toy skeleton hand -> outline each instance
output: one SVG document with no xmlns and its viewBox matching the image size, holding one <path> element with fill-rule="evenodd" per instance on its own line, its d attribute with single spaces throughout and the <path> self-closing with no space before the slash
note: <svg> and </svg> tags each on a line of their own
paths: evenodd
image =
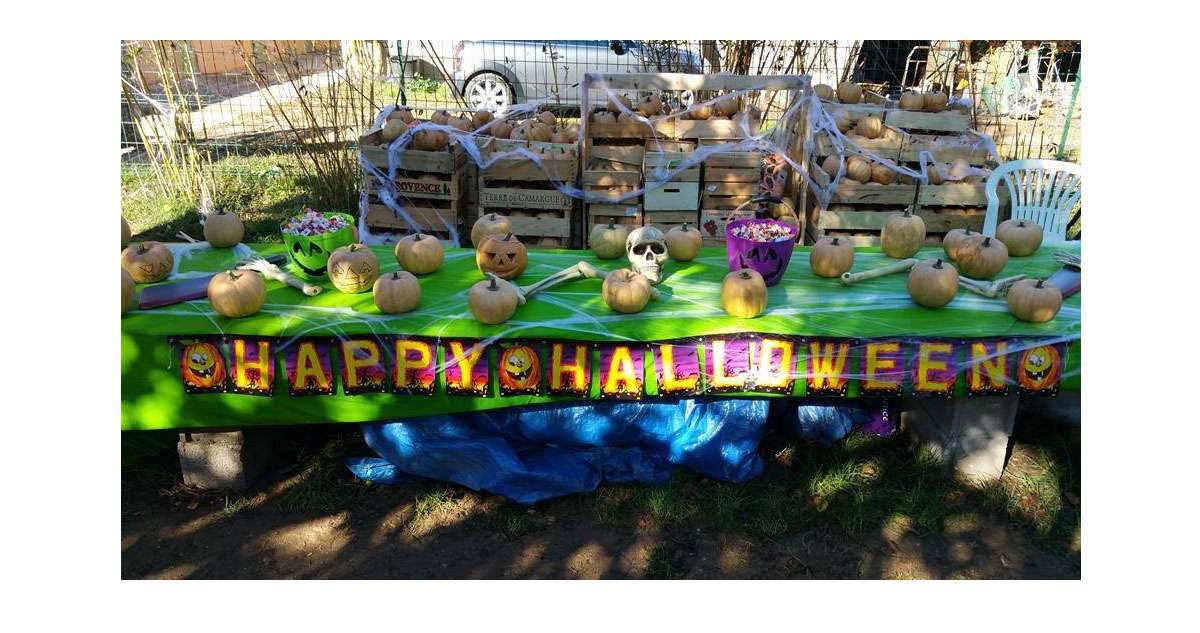
<svg viewBox="0 0 1200 633">
<path fill-rule="evenodd" d="M 995 298 L 1006 293 L 1009 288 L 1016 282 L 1026 278 L 1025 274 L 1020 274 L 1015 276 L 999 279 L 991 282 L 972 279 L 960 276 L 959 281 L 960 286 L 970 291 L 988 298 Z"/>
<path fill-rule="evenodd" d="M 265 277 L 284 283 L 292 287 L 299 289 L 307 296 L 315 296 L 321 292 L 322 288 L 305 282 L 296 277 L 289 274 L 277 266 L 262 258 L 254 258 L 237 266 L 237 268 L 258 271 Z"/>
</svg>

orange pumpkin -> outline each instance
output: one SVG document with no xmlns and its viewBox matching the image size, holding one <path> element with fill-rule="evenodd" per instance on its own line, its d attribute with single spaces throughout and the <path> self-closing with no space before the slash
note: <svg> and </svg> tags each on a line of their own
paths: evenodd
<svg viewBox="0 0 1200 633">
<path fill-rule="evenodd" d="M 207 287 L 207 295 L 211 305 L 217 313 L 230 318 L 240 318 L 257 313 L 265 302 L 266 288 L 261 274 L 247 270 L 230 270 L 213 275 Z"/>
<path fill-rule="evenodd" d="M 810 267 L 817 276 L 831 278 L 839 277 L 852 268 L 854 259 L 854 249 L 850 242 L 842 240 L 838 237 L 824 237 L 815 244 L 810 252 Z"/>
<path fill-rule="evenodd" d="M 975 279 L 991 279 L 1001 272 L 1008 262 L 1008 251 L 1004 243 L 989 236 L 976 235 L 975 237 L 969 238 L 959 252 L 956 262 L 963 275 Z"/>
<path fill-rule="evenodd" d="M 485 239 L 493 235 L 498 235 L 502 236 L 512 232 L 512 226 L 507 217 L 494 213 L 489 213 L 479 217 L 472 227 L 471 234 L 471 241 L 476 247 L 480 246 Z"/>
<path fill-rule="evenodd" d="M 602 298 L 609 307 L 615 311 L 623 313 L 636 313 L 644 309 L 652 294 L 651 284 L 647 278 L 640 274 L 627 268 L 620 268 L 607 274 L 602 285 Z"/>
<path fill-rule="evenodd" d="M 954 267 L 940 259 L 919 261 L 910 272 L 907 283 L 907 289 L 914 302 L 926 307 L 936 308 L 944 306 L 952 300 L 957 293 L 959 276 Z"/>
<path fill-rule="evenodd" d="M 405 271 L 394 271 L 393 273 L 379 277 L 373 285 L 372 291 L 374 302 L 381 312 L 392 314 L 397 314 L 411 311 L 419 305 L 421 297 L 421 288 L 417 279 L 412 273 Z"/>
<path fill-rule="evenodd" d="M 1061 308 L 1063 301 L 1061 291 L 1053 285 L 1047 283 L 1043 280 L 1024 279 L 1017 282 L 1008 290 L 1007 301 L 1010 312 L 1020 320 L 1037 323 L 1049 321 L 1054 318 Z"/>
<path fill-rule="evenodd" d="M 891 215 L 883 227 L 881 234 L 881 246 L 884 253 L 890 257 L 900 259 L 910 257 L 916 253 L 924 243 L 926 232 L 925 223 L 921 217 L 913 215 L 910 208 L 901 213 Z"/>
<path fill-rule="evenodd" d="M 122 251 L 121 258 L 121 265 L 130 275 L 135 282 L 140 284 L 157 282 L 167 277 L 173 267 L 174 261 L 172 253 L 161 243 L 154 241 L 143 242 L 131 244 Z"/>
<path fill-rule="evenodd" d="M 767 287 L 761 274 L 754 270 L 748 268 L 728 273 L 723 279 L 721 291 L 721 301 L 723 309 L 731 316 L 742 318 L 753 318 L 763 313 L 767 304 Z"/>
<path fill-rule="evenodd" d="M 408 236 L 398 241 L 394 250 L 395 257 L 403 269 L 414 274 L 427 274 L 436 271 L 442 264 L 444 257 L 444 250 L 439 240 L 432 236 L 417 233 Z"/>
</svg>

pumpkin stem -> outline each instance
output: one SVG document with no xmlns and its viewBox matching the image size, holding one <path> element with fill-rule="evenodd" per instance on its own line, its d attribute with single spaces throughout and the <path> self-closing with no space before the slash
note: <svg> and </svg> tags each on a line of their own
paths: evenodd
<svg viewBox="0 0 1200 633">
<path fill-rule="evenodd" d="M 229 270 L 228 273 L 229 277 L 234 281 L 240 279 L 241 275 L 234 270 Z"/>
<path fill-rule="evenodd" d="M 610 220 L 607 226 L 608 229 L 615 229 L 615 225 L 613 220 L 610 219 Z"/>
<path fill-rule="evenodd" d="M 1039 278 L 1036 282 L 1035 286 L 1040 289 L 1044 287 L 1044 280 Z"/>
<path fill-rule="evenodd" d="M 399 279 L 399 271 L 394 271 L 392 277 L 392 279 L 397 280 Z"/>
<path fill-rule="evenodd" d="M 831 244 L 835 246 L 839 245 L 839 237 L 833 237 L 831 243 Z"/>
<path fill-rule="evenodd" d="M 938 258 L 933 266 L 933 268 L 941 269 L 942 268 L 943 260 L 940 258 Z"/>
<path fill-rule="evenodd" d="M 495 277 L 489 277 L 490 285 L 489 283 L 488 289 L 493 291 L 498 290 L 498 286 Z"/>
<path fill-rule="evenodd" d="M 746 279 L 752 278 L 751 277 L 748 270 L 749 269 L 743 269 L 740 273 L 741 278 Z"/>
<path fill-rule="evenodd" d="M 509 241 L 513 238 L 514 234 L 512 233 L 507 233 L 503 241 Z"/>
<path fill-rule="evenodd" d="M 982 245 L 985 247 L 989 247 L 991 244 L 991 237 L 986 235 L 983 241 Z"/>
<path fill-rule="evenodd" d="M 138 253 L 141 254 L 145 253 L 149 250 L 145 243 L 139 243 L 138 248 Z"/>
</svg>

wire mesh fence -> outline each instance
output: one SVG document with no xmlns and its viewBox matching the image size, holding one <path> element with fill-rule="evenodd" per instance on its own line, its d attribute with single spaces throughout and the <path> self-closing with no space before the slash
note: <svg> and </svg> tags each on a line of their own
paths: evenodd
<svg viewBox="0 0 1200 633">
<path fill-rule="evenodd" d="M 1058 158 L 1080 162 L 1081 102 L 1078 91 L 1082 50 L 1079 41 L 781 40 L 267 40 L 134 40 L 122 42 L 122 156 L 127 163 L 151 163 L 163 147 L 182 140 L 210 162 L 228 155 L 284 153 L 319 136 L 328 148 L 351 148 L 356 136 L 382 107 L 393 102 L 421 109 L 476 110 L 539 101 L 567 116 L 577 116 L 583 73 L 666 72 L 811 75 L 814 83 L 858 82 L 879 93 L 894 96 L 907 89 L 937 89 L 972 98 L 974 127 L 992 136 L 1003 159 Z"/>
</svg>

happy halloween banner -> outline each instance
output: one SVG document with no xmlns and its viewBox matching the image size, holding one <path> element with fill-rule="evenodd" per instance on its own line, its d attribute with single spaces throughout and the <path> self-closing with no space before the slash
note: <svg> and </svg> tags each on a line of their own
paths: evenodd
<svg viewBox="0 0 1200 633">
<path fill-rule="evenodd" d="M 190 394 L 221 393 L 273 396 L 279 379 L 285 381 L 288 396 L 336 395 L 339 382 L 344 396 L 384 392 L 426 397 L 441 391 L 451 396 L 475 397 L 546 396 L 637 400 L 647 396 L 674 397 L 730 393 L 942 397 L 952 397 L 960 379 L 967 395 L 1056 394 L 1065 364 L 1066 342 L 1059 340 L 1004 338 L 966 340 L 895 338 L 870 340 L 792 337 L 758 334 L 741 334 L 644 343 L 619 343 L 552 340 L 504 340 L 488 344 L 478 340 L 391 336 L 276 338 L 249 336 L 171 337 L 184 388 Z"/>
</svg>

